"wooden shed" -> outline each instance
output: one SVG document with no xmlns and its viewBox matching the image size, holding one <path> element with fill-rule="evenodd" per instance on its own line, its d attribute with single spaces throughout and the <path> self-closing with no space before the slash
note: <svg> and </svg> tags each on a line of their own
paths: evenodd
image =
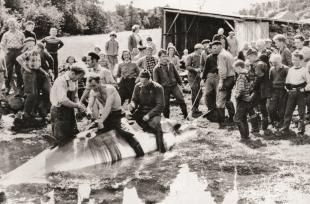
<svg viewBox="0 0 310 204">
<path fill-rule="evenodd" d="M 192 51 L 195 44 L 200 42 L 204 39 L 208 39 L 212 40 L 214 34 L 216 34 L 219 28 L 224 28 L 226 36 L 229 31 L 235 31 L 236 36 L 240 45 L 239 48 L 241 48 L 245 42 L 251 42 L 260 39 L 265 39 L 270 37 L 272 27 L 271 25 L 285 26 L 290 25 L 296 29 L 301 28 L 304 24 L 293 21 L 281 20 L 264 18 L 260 18 L 248 16 L 234 15 L 225 15 L 210 13 L 170 8 L 163 8 L 162 33 L 162 38 L 161 47 L 166 48 L 169 42 L 172 42 L 176 47 L 179 52 L 181 52 L 186 48 L 190 51 Z"/>
</svg>

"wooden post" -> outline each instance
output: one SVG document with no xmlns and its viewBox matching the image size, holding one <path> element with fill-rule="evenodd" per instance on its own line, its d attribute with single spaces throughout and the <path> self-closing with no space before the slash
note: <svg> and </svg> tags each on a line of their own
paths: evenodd
<svg viewBox="0 0 310 204">
<path fill-rule="evenodd" d="M 177 23 L 175 20 L 174 27 L 174 42 L 175 48 L 177 45 L 177 36 L 178 38 L 177 30 Z"/>
<path fill-rule="evenodd" d="M 187 36 L 187 31 L 186 33 L 187 29 L 187 17 L 188 16 L 184 15 L 184 26 L 185 38 L 184 45 L 184 49 L 187 49 L 187 45 L 188 41 Z"/>
<path fill-rule="evenodd" d="M 165 10 L 163 16 L 163 20 L 162 35 L 162 42 L 161 46 L 164 50 L 165 49 L 167 45 L 166 41 L 167 37 L 166 32 L 167 34 L 166 20 L 167 22 L 166 16 L 167 14 Z"/>
</svg>

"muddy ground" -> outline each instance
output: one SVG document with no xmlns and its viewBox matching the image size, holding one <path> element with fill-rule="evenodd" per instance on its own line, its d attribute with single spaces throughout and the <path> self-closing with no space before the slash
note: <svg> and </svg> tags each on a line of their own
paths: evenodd
<svg viewBox="0 0 310 204">
<path fill-rule="evenodd" d="M 55 172 L 45 176 L 46 183 L 20 184 L 8 186 L 0 186 L 5 195 L 0 193 L 0 200 L 6 197 L 8 203 L 39 203 L 46 192 L 53 192 L 56 203 L 66 204 L 77 203 L 77 189 L 80 184 L 88 183 L 91 187 L 91 197 L 95 203 L 126 203 L 130 204 L 143 203 L 226 203 L 230 204 L 257 203 L 274 203 L 278 204 L 287 203 L 298 204 L 303 203 L 310 204 L 310 148 L 308 136 L 301 137 L 293 134 L 280 135 L 276 134 L 253 138 L 262 140 L 263 146 L 259 141 L 253 145 L 247 145 L 239 142 L 240 138 L 237 130 L 232 126 L 222 130 L 218 129 L 217 124 L 210 123 L 202 117 L 189 121 L 183 121 L 178 107 L 172 107 L 172 117 L 183 123 L 189 123 L 201 129 L 200 134 L 181 139 L 172 150 L 164 154 L 154 153 L 139 159 L 129 159 L 113 164 L 95 166 L 70 172 Z M 32 158 L 48 146 L 42 135 L 49 132 L 49 127 L 44 130 L 33 131 L 28 134 L 13 134 L 8 130 L 12 120 L 10 116 L 6 116 L 5 126 L 0 135 L 0 177 Z"/>
</svg>

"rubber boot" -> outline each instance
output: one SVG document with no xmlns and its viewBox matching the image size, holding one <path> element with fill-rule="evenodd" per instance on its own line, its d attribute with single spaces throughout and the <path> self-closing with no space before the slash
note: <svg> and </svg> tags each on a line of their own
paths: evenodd
<svg viewBox="0 0 310 204">
<path fill-rule="evenodd" d="M 184 117 L 185 120 L 188 116 L 187 107 L 185 103 L 184 104 L 180 104 L 180 106 L 182 113 Z"/>
<path fill-rule="evenodd" d="M 252 115 L 249 120 L 250 124 L 251 122 L 251 126 L 252 128 L 251 133 L 259 133 L 259 117 L 256 113 L 255 115 Z"/>
<path fill-rule="evenodd" d="M 233 103 L 231 101 L 227 101 L 229 102 L 225 102 L 227 103 L 225 104 L 229 114 L 229 122 L 232 123 L 233 122 L 233 118 L 235 114 L 235 109 Z"/>
<path fill-rule="evenodd" d="M 224 122 L 225 120 L 225 109 L 223 108 L 218 108 L 217 110 L 219 118 L 218 120 L 219 122 L 219 129 L 223 129 L 225 126 Z"/>
<path fill-rule="evenodd" d="M 242 139 L 244 140 L 249 139 L 248 128 L 242 123 L 237 123 L 238 128 L 241 136 L 241 140 Z"/>
<path fill-rule="evenodd" d="M 156 141 L 157 147 L 159 152 L 164 153 L 166 152 L 166 147 L 165 149 L 163 138 L 163 134 L 162 130 L 157 130 L 156 133 Z"/>
<path fill-rule="evenodd" d="M 262 130 L 265 130 L 263 131 L 267 130 L 269 124 L 268 123 L 268 118 L 263 118 L 262 121 Z"/>
<path fill-rule="evenodd" d="M 119 128 L 117 129 L 119 130 L 117 130 L 120 136 L 132 147 L 136 154 L 136 157 L 139 157 L 144 156 L 144 152 L 139 142 L 135 139 L 133 134 L 124 130 L 123 130 Z"/>
<path fill-rule="evenodd" d="M 298 126 L 298 134 L 304 134 L 305 130 L 305 125 L 303 120 L 300 120 Z"/>
</svg>

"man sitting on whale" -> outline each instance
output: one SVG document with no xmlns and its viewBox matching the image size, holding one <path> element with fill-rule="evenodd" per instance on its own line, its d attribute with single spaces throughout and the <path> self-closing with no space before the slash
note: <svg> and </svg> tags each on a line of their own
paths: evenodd
<svg viewBox="0 0 310 204">
<path fill-rule="evenodd" d="M 93 106 L 99 104 L 100 108 L 95 108 L 99 113 L 95 114 L 97 118 L 98 133 L 102 133 L 107 132 L 111 130 L 116 130 L 123 139 L 132 147 L 135 152 L 137 157 L 143 156 L 144 152 L 138 141 L 135 139 L 133 134 L 122 129 L 121 124 L 122 113 L 121 106 L 121 100 L 120 96 L 118 92 L 114 86 L 108 84 L 104 84 L 100 83 L 100 75 L 92 74 L 88 79 L 88 83 L 91 90 L 90 93 L 90 97 L 88 106 L 87 113 L 90 114 L 94 113 Z"/>
</svg>

